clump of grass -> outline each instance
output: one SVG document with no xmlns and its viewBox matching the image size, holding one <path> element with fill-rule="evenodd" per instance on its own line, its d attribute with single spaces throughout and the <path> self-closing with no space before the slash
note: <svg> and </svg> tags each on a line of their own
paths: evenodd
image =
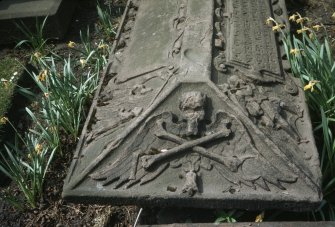
<svg viewBox="0 0 335 227">
<path fill-rule="evenodd" d="M 104 35 L 107 40 L 111 40 L 115 38 L 117 25 L 111 18 L 113 18 L 112 5 L 110 4 L 107 5 L 109 6 L 101 7 L 99 3 L 97 5 L 97 9 L 99 20 L 98 26 L 99 26 L 101 31 L 103 31 Z"/>
<path fill-rule="evenodd" d="M 30 28 L 21 21 L 19 22 L 21 23 L 16 23 L 16 27 L 21 31 L 25 38 L 26 39 L 19 41 L 15 47 L 16 48 L 24 46 L 29 48 L 32 52 L 30 55 L 30 61 L 33 65 L 37 65 L 38 59 L 47 54 L 48 50 L 47 49 L 47 41 L 49 40 L 44 37 L 44 30 L 48 17 L 46 16 L 42 22 L 37 18 L 36 17 L 35 29 Z"/>
<path fill-rule="evenodd" d="M 305 92 L 313 122 L 315 136 L 319 149 L 322 173 L 323 177 L 322 182 L 322 187 L 324 199 L 320 207 L 313 215 L 316 219 L 329 220 L 335 220 L 335 200 L 334 196 L 335 192 L 335 140 L 334 136 L 335 130 L 335 61 L 334 57 L 325 28 L 321 25 L 312 23 L 309 18 L 303 17 L 299 13 L 292 15 L 289 19 L 300 27 L 294 35 L 284 30 L 282 25 L 278 23 L 270 17 L 267 22 L 273 25 L 273 30 L 282 32 L 283 41 L 287 58 L 290 63 L 293 74 L 301 79 Z M 322 36 L 317 33 L 324 31 Z"/>
<path fill-rule="evenodd" d="M 41 198 L 43 190 L 43 184 L 49 165 L 57 148 L 51 150 L 49 146 L 46 146 L 42 137 L 38 137 L 32 133 L 28 133 L 25 138 L 21 137 L 14 126 L 7 119 L 7 121 L 13 128 L 16 132 L 16 140 L 14 144 L 5 145 L 4 148 L 5 152 L 1 150 L 0 155 L 1 159 L 0 164 L 0 170 L 12 180 L 23 194 L 28 206 L 32 208 L 36 208 L 38 203 Z M 16 197 L 14 197 L 9 193 L 2 197 L 16 207 L 22 209 L 25 207 L 24 203 Z"/>
<path fill-rule="evenodd" d="M 236 210 L 232 210 L 228 212 L 222 211 L 220 212 L 214 222 L 214 224 L 227 223 L 233 223 L 237 222 L 236 217 L 234 217 L 236 212 Z"/>
<path fill-rule="evenodd" d="M 80 127 L 83 120 L 86 117 L 84 108 L 92 96 L 97 86 L 98 80 L 98 74 L 95 72 L 91 73 L 90 71 L 79 76 L 74 74 L 73 67 L 73 61 L 69 56 L 68 60 L 64 60 L 63 71 L 57 70 L 53 57 L 46 59 L 40 59 L 40 65 L 42 65 L 41 71 L 38 75 L 33 72 L 31 75 L 37 85 L 40 89 L 44 96 L 41 103 L 41 115 L 43 119 L 47 120 L 49 125 L 53 126 L 54 128 L 61 129 L 65 132 L 70 135 L 76 140 L 79 133 Z"/>
<path fill-rule="evenodd" d="M 44 28 L 47 20 L 46 16 L 42 22 L 42 23 L 36 18 L 35 28 L 35 32 L 29 28 L 21 21 L 20 23 L 16 23 L 17 28 L 22 32 L 26 39 L 20 41 L 15 47 L 19 47 L 24 45 L 32 49 L 32 50 L 36 52 L 45 53 L 46 49 L 47 39 L 45 39 L 44 34 Z"/>
<path fill-rule="evenodd" d="M 0 109 L 0 118 L 4 117 L 6 114 L 10 106 L 12 97 L 14 92 L 15 85 L 17 81 L 19 76 L 22 74 L 23 68 L 19 61 L 16 59 L 9 56 L 7 56 L 2 59 L 0 59 Z"/>
<path fill-rule="evenodd" d="M 93 67 L 95 71 L 100 71 L 107 62 L 107 58 L 109 54 L 110 48 L 108 44 L 106 44 L 104 40 L 100 40 L 100 42 L 98 43 L 94 43 L 94 45 L 91 41 L 90 31 L 89 27 L 88 27 L 85 32 L 80 31 L 80 36 L 81 42 L 80 44 L 70 41 L 69 42 L 67 46 L 73 50 L 74 51 L 76 51 L 80 53 L 80 63 L 83 68 L 86 66 L 89 67 Z"/>
<path fill-rule="evenodd" d="M 38 113 L 34 113 L 26 107 L 26 111 L 31 118 L 33 126 L 23 138 L 7 118 L 1 118 L 2 122 L 10 124 L 15 131 L 19 141 L 13 145 L 9 144 L 4 146 L 4 151 L 0 152 L 0 170 L 13 180 L 23 194 L 28 207 L 35 208 L 41 197 L 43 192 L 43 184 L 47 170 L 53 157 L 56 152 L 62 154 L 61 149 L 61 135 L 65 135 L 70 136 L 73 141 L 77 140 L 81 124 L 85 118 L 85 107 L 90 99 L 97 86 L 99 72 L 89 72 L 77 77 L 73 70 L 73 60 L 70 58 L 64 61 L 63 71 L 58 71 L 54 60 L 52 56 L 49 58 L 39 58 L 39 64 L 41 72 L 38 75 L 31 71 L 30 74 L 43 95 L 40 105 Z M 18 206 L 18 199 L 8 194 L 2 197 L 19 209 L 25 206 Z"/>
</svg>

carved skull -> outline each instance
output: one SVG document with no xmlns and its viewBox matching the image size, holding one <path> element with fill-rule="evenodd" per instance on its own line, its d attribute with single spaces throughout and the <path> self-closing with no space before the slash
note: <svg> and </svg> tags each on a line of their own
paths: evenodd
<svg viewBox="0 0 335 227">
<path fill-rule="evenodd" d="M 187 92 L 183 94 L 180 100 L 180 102 L 179 107 L 182 113 L 182 116 L 187 122 L 186 136 L 197 135 L 198 135 L 198 126 L 200 121 L 204 119 L 205 113 L 204 107 L 206 99 L 206 95 L 202 94 L 201 92 L 193 91 L 191 92 Z"/>
</svg>

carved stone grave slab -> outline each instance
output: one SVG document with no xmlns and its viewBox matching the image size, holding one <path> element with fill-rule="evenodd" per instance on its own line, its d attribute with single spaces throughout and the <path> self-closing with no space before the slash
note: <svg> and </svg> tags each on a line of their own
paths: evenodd
<svg viewBox="0 0 335 227">
<path fill-rule="evenodd" d="M 74 201 L 119 204 L 137 204 L 141 205 L 209 207 L 259 209 L 276 208 L 294 210 L 307 210 L 317 207 L 321 199 L 319 161 L 303 91 L 300 82 L 291 76 L 280 41 L 281 37 L 264 24 L 267 17 L 272 16 L 278 21 L 287 23 L 285 0 L 142 0 L 129 1 L 105 77 L 105 81 L 98 90 L 64 186 L 63 198 Z"/>
</svg>

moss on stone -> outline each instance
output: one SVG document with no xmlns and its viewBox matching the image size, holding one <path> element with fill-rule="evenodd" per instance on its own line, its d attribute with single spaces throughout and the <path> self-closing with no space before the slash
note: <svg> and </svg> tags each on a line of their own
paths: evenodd
<svg viewBox="0 0 335 227">
<path fill-rule="evenodd" d="M 10 56 L 7 56 L 1 59 L 0 60 L 0 113 L 0 118 L 4 117 L 7 113 L 7 112 L 10 107 L 12 99 L 14 92 L 15 85 L 19 77 L 22 73 L 23 72 L 23 68 L 19 61 L 15 58 Z"/>
</svg>

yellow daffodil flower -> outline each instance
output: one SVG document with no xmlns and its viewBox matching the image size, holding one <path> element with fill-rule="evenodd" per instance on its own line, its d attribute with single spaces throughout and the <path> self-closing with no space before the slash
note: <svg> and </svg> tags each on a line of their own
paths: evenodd
<svg viewBox="0 0 335 227">
<path fill-rule="evenodd" d="M 304 32 L 309 30 L 310 29 L 306 27 L 302 27 L 304 28 L 297 30 L 297 34 L 302 34 Z"/>
<path fill-rule="evenodd" d="M 46 77 L 48 73 L 48 71 L 46 70 L 44 70 L 40 72 L 38 76 L 38 81 L 42 81 L 41 82 L 45 81 Z"/>
<path fill-rule="evenodd" d="M 289 17 L 289 21 L 296 21 L 296 20 L 298 16 L 297 14 L 294 14 Z"/>
<path fill-rule="evenodd" d="M 314 91 L 314 87 L 317 83 L 321 82 L 316 80 L 310 80 L 308 84 L 304 86 L 304 91 L 311 90 L 312 93 Z"/>
<path fill-rule="evenodd" d="M 76 45 L 76 43 L 72 41 L 69 41 L 67 45 L 69 48 L 74 48 Z"/>
<path fill-rule="evenodd" d="M 290 52 L 290 54 L 294 55 L 298 55 L 300 52 L 300 50 L 298 49 L 291 49 Z"/>
<path fill-rule="evenodd" d="M 297 23 L 301 24 L 306 21 L 307 21 L 307 22 L 311 20 L 307 17 L 301 17 L 297 19 L 296 22 Z"/>
<path fill-rule="evenodd" d="M 279 31 L 283 28 L 285 28 L 285 25 L 283 24 L 278 24 L 272 27 L 273 32 L 274 31 Z"/>
<path fill-rule="evenodd" d="M 267 18 L 266 23 L 267 25 L 271 25 L 272 23 L 273 21 L 274 23 L 274 19 L 272 17 L 268 17 L 270 18 Z"/>
<path fill-rule="evenodd" d="M 255 222 L 259 223 L 262 222 L 263 222 L 264 216 L 264 211 L 262 212 L 258 215 L 256 217 Z"/>
<path fill-rule="evenodd" d="M 42 56 L 43 55 L 39 52 L 35 52 L 33 55 L 36 59 L 40 59 Z"/>
<path fill-rule="evenodd" d="M 315 26 L 311 27 L 317 31 L 319 31 L 322 26 L 320 25 L 313 25 Z"/>
<path fill-rule="evenodd" d="M 86 67 L 85 66 L 87 62 L 85 59 L 80 59 L 79 61 L 82 67 Z"/>
<path fill-rule="evenodd" d="M 298 23 L 303 23 L 304 19 L 305 18 L 299 18 L 295 21 Z"/>
<path fill-rule="evenodd" d="M 98 45 L 98 49 L 103 49 L 108 48 L 108 45 L 103 43 Z"/>
<path fill-rule="evenodd" d="M 0 119 L 0 123 L 1 125 L 6 124 L 6 123 L 8 120 L 8 118 L 7 117 L 3 117 Z"/>
<path fill-rule="evenodd" d="M 300 20 L 302 17 L 300 13 L 297 12 L 295 13 Z"/>
<path fill-rule="evenodd" d="M 42 144 L 39 144 L 39 143 L 35 145 L 35 152 L 39 155 L 40 155 L 43 149 L 43 148 Z"/>
</svg>

